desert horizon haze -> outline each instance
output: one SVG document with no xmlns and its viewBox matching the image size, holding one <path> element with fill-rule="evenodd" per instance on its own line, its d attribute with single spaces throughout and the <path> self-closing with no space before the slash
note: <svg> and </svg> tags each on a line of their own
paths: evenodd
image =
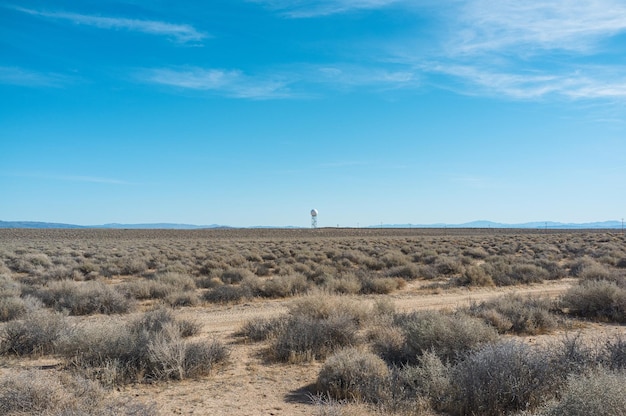
<svg viewBox="0 0 626 416">
<path fill-rule="evenodd" d="M 29 220 L 79 224 L 124 223 L 226 224 L 232 226 L 309 226 L 309 209 L 320 208 L 320 225 L 352 227 L 381 224 L 461 224 L 485 218 L 495 222 L 512 224 L 545 219 L 577 224 L 626 217 L 626 180 L 626 4 L 618 0 L 545 1 L 534 2 L 471 0 L 466 1 L 336 0 L 290 2 L 281 0 L 150 1 L 142 0 L 69 1 L 11 0 L 0 3 L 0 218 L 6 221 Z"/>
</svg>

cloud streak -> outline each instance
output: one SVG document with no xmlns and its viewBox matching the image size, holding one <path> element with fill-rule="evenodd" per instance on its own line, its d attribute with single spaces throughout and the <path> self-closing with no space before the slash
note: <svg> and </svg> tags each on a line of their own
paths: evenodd
<svg viewBox="0 0 626 416">
<path fill-rule="evenodd" d="M 499 96 L 517 100 L 538 100 L 552 97 L 576 100 L 626 100 L 626 68 L 618 63 L 626 51 L 622 43 L 615 40 L 617 36 L 626 34 L 626 4 L 615 0 L 582 0 L 575 2 L 564 0 L 550 0 L 542 2 L 523 2 L 515 0 L 473 0 L 458 2 L 448 1 L 449 10 L 440 15 L 441 26 L 449 29 L 439 31 L 439 36 L 432 41 L 438 46 L 429 52 L 407 50 L 400 52 L 389 46 L 396 63 L 403 63 L 425 73 L 425 77 L 438 86 L 469 95 L 484 95 Z M 594 65 L 585 64 L 591 61 L 602 62 Z"/>
<path fill-rule="evenodd" d="M 345 13 L 360 10 L 368 10 L 377 9 L 389 6 L 393 4 L 402 2 L 404 0 L 295 0 L 248 0 L 253 2 L 262 4 L 269 8 L 277 11 L 283 15 L 290 18 L 311 18 Z"/>
<path fill-rule="evenodd" d="M 30 87 L 45 87 L 60 88 L 71 82 L 71 78 L 57 73 L 46 73 L 33 71 L 18 67 L 0 66 L 0 84 Z"/>
<path fill-rule="evenodd" d="M 63 175 L 40 173 L 3 173 L 4 176 L 41 179 L 74 182 L 81 182 L 102 184 L 123 185 L 134 185 L 130 182 L 111 178 L 77 175 Z"/>
<path fill-rule="evenodd" d="M 323 89 L 340 90 L 359 88 L 393 89 L 419 84 L 414 72 L 379 68 L 373 68 L 339 64 L 322 66 L 306 65 L 296 66 L 289 69 L 273 70 L 271 74 L 249 75 L 238 69 L 222 69 L 193 67 L 189 68 L 156 68 L 139 71 L 137 78 L 142 82 L 189 90 L 206 91 L 233 98 L 254 99 L 278 99 L 311 97 L 311 93 L 306 91 L 316 90 L 318 95 Z"/>
<path fill-rule="evenodd" d="M 75 24 L 94 27 L 102 29 L 119 30 L 125 30 L 153 35 L 164 36 L 174 40 L 179 43 L 198 43 L 209 36 L 197 30 L 193 26 L 186 24 L 176 24 L 159 21 L 113 17 L 95 16 L 75 13 L 61 12 L 52 12 L 40 11 L 16 7 L 15 10 L 28 14 L 44 18 L 69 21 Z"/>
<path fill-rule="evenodd" d="M 180 69 L 164 68 L 148 69 L 141 71 L 137 77 L 144 82 L 191 90 L 210 91 L 233 98 L 267 99 L 287 98 L 293 96 L 288 87 L 288 82 L 276 78 L 257 76 L 249 76 L 238 70 L 208 69 L 195 67 Z"/>
<path fill-rule="evenodd" d="M 494 52 L 520 54 L 535 54 L 550 50 L 561 50 L 579 53 L 594 53 L 594 47 L 607 38 L 626 31 L 626 4 L 616 0 L 579 0 L 574 2 L 567 0 L 551 0 L 539 2 L 532 2 L 513 0 L 475 0 L 466 2 L 458 11 L 455 24 L 459 29 L 450 41 L 453 53 L 474 54 L 484 52 Z"/>
</svg>

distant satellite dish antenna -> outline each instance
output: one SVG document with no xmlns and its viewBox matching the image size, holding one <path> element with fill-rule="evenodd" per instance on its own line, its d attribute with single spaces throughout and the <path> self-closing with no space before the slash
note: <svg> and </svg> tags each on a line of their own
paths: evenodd
<svg viewBox="0 0 626 416">
<path fill-rule="evenodd" d="M 318 212 L 316 209 L 312 209 L 310 213 L 311 215 L 311 228 L 317 228 L 317 220 Z"/>
</svg>

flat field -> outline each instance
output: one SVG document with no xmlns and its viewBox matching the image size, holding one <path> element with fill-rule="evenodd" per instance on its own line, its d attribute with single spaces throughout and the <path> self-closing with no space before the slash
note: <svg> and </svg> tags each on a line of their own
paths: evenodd
<svg viewBox="0 0 626 416">
<path fill-rule="evenodd" d="M 72 230 L 0 229 L 0 412 L 4 414 L 194 414 L 198 415 L 515 414 L 554 414 L 567 410 L 572 377 L 611 380 L 608 392 L 619 396 L 626 377 L 626 243 L 622 233 L 600 230 L 414 229 L 319 229 L 115 230 Z M 534 374 L 527 387 L 510 395 L 479 376 L 479 362 L 501 362 L 498 373 L 507 373 L 518 387 L 526 382 L 522 374 Z M 512 353 L 522 357 L 523 368 L 515 370 L 506 364 Z M 487 358 L 491 353 L 505 357 L 499 361 Z M 477 390 L 489 391 L 489 398 L 482 397 Z"/>
</svg>

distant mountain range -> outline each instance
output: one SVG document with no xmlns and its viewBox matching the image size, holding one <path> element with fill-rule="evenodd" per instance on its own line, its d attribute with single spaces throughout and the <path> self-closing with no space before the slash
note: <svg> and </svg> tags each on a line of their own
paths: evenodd
<svg viewBox="0 0 626 416">
<path fill-rule="evenodd" d="M 459 228 L 512 228 L 535 229 L 622 229 L 622 221 L 610 221 L 583 223 L 564 223 L 548 221 L 540 222 L 532 222 L 513 224 L 500 223 L 482 220 L 458 224 L 444 224 L 444 223 L 424 225 L 425 224 L 384 224 L 381 226 L 371 226 L 367 228 Z"/>
<path fill-rule="evenodd" d="M 447 224 L 443 223 L 433 224 L 389 224 L 375 225 L 361 228 L 501 228 L 548 229 L 622 229 L 622 222 L 618 221 L 611 221 L 584 223 L 536 222 L 532 222 L 516 224 L 507 224 L 488 221 L 474 221 L 472 222 L 457 224 Z M 306 228 L 304 227 L 282 226 L 233 227 L 215 224 L 209 225 L 200 225 L 165 223 L 133 224 L 120 224 L 114 223 L 99 225 L 84 226 L 71 224 L 27 221 L 0 221 L 0 228 L 63 229 L 91 229 L 95 228 L 104 229 L 179 229 L 183 230 L 204 229 L 252 228 Z"/>
<path fill-rule="evenodd" d="M 96 228 L 101 229 L 183 229 L 200 229 L 213 228 L 217 229 L 232 228 L 232 227 L 217 225 L 216 224 L 203 226 L 187 224 L 161 223 L 137 224 L 124 224 L 112 223 L 100 225 L 94 225 L 84 226 L 71 224 L 42 222 L 22 221 L 0 221 L 0 228 L 20 228 L 43 229 L 92 229 Z"/>
</svg>

